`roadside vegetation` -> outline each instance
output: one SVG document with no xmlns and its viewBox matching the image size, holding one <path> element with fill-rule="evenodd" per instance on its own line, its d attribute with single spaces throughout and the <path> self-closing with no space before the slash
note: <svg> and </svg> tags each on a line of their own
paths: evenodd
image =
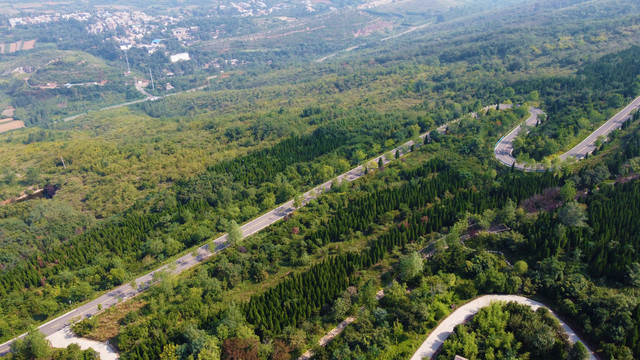
<svg viewBox="0 0 640 360">
<path fill-rule="evenodd" d="M 565 1 L 552 1 L 544 10 L 523 5 L 515 17 L 494 19 L 485 14 L 440 21 L 432 26 L 437 35 L 419 33 L 320 64 L 299 62 L 280 68 L 242 72 L 215 81 L 208 89 L 120 109 L 92 113 L 79 120 L 0 135 L 0 194 L 4 200 L 49 184 L 58 188 L 52 199 L 41 198 L 0 206 L 0 340 L 7 340 L 86 301 L 212 239 L 232 228 L 359 164 L 366 165 L 368 174 L 354 183 L 333 183 L 331 190 L 284 220 L 234 245 L 180 276 L 158 275 L 158 284 L 135 300 L 73 326 L 77 334 L 100 340 L 111 339 L 125 359 L 293 359 L 312 348 L 316 359 L 404 359 L 411 355 L 432 329 L 457 306 L 485 293 L 523 294 L 541 299 L 574 326 L 603 358 L 630 359 L 640 357 L 640 278 L 638 213 L 640 145 L 637 114 L 585 161 L 564 164 L 545 173 L 523 173 L 498 164 L 493 153 L 495 142 L 528 116 L 528 105 L 540 106 L 550 117 L 520 140 L 519 153 L 534 159 L 548 158 L 578 139 L 638 93 L 637 48 L 628 46 L 639 36 L 638 16 L 619 9 L 639 5 L 621 0 L 602 7 L 576 1 L 564 12 Z M 545 343 L 560 344 L 532 352 L 532 338 L 509 342 L 514 353 L 564 358 L 573 352 L 560 338 L 549 336 Z M 408 155 L 385 166 L 367 160 L 429 131 Z M 350 315 L 357 319 L 325 347 L 316 346 L 318 338 Z M 517 313 L 545 325 L 543 315 L 510 308 L 489 310 L 503 318 Z M 494 330 L 524 334 L 528 329 L 499 323 Z M 511 109 L 480 111 L 484 106 L 503 103 L 518 104 Z M 477 337 L 478 351 L 490 352 Z M 375 293 L 383 287 L 386 295 L 378 300 Z M 520 23 L 532 16 L 540 23 Z M 473 326 L 458 336 L 468 338 Z M 447 123 L 443 133 L 434 130 Z"/>
</svg>

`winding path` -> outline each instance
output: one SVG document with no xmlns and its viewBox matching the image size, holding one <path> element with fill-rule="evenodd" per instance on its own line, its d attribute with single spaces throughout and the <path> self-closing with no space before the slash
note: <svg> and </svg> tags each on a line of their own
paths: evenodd
<svg viewBox="0 0 640 360">
<path fill-rule="evenodd" d="M 516 302 L 523 305 L 528 305 L 534 310 L 540 307 L 547 307 L 543 304 L 525 297 L 513 295 L 484 295 L 460 307 L 441 322 L 431 333 L 410 359 L 415 360 L 430 359 L 442 345 L 446 339 L 450 336 L 456 326 L 469 320 L 482 308 L 490 305 L 491 303 L 499 301 L 510 302 Z M 593 352 L 566 323 L 559 319 L 553 311 L 548 309 L 558 320 L 569 338 L 569 342 L 573 344 L 578 341 L 582 342 L 587 348 L 590 360 L 595 360 L 597 359 Z"/>
<path fill-rule="evenodd" d="M 632 102 L 597 129 L 581 142 L 577 145 L 565 153 L 559 156 L 562 161 L 566 160 L 570 157 L 580 160 L 595 150 L 595 143 L 601 136 L 605 137 L 614 130 L 619 129 L 626 120 L 628 120 L 632 112 L 640 107 L 640 97 L 636 97 Z M 544 171 L 543 165 L 539 163 L 529 166 L 517 163 L 517 161 L 512 155 L 513 148 L 512 143 L 523 128 L 520 124 L 508 134 L 499 140 L 494 149 L 495 157 L 503 164 L 507 166 L 513 166 L 519 170 L 530 171 Z M 534 126 L 537 124 L 538 116 L 544 113 L 539 109 L 531 107 L 529 111 L 531 115 L 524 123 L 529 126 Z"/>
</svg>

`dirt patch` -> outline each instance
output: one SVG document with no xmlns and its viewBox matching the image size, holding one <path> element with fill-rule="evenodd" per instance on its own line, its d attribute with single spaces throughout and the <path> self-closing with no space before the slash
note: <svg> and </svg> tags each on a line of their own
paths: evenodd
<svg viewBox="0 0 640 360">
<path fill-rule="evenodd" d="M 616 181 L 616 182 L 621 183 L 623 184 L 640 178 L 640 174 L 634 174 L 627 176 L 618 178 Z"/>
<path fill-rule="evenodd" d="M 527 199 L 522 203 L 522 207 L 529 213 L 533 213 L 541 211 L 550 211 L 554 210 L 562 205 L 562 200 L 560 196 L 560 188 L 548 188 L 543 191 L 542 194 L 537 194 Z"/>
<path fill-rule="evenodd" d="M 54 197 L 59 187 L 49 184 L 43 188 L 39 189 L 34 189 L 34 186 L 30 187 L 26 190 L 22 191 L 18 197 L 4 200 L 5 201 L 0 201 L 0 206 L 3 206 L 12 203 L 20 202 L 24 201 L 43 197 L 49 199 Z"/>
<path fill-rule="evenodd" d="M 88 334 L 83 337 L 90 339 L 103 342 L 116 337 L 119 333 L 119 329 L 124 318 L 128 314 L 132 312 L 137 311 L 147 304 L 145 301 L 132 300 L 126 301 L 108 309 L 102 313 L 95 316 L 97 322 L 95 328 Z"/>
<path fill-rule="evenodd" d="M 0 124 L 0 133 L 1 133 L 25 127 L 25 126 L 24 122 L 20 121 L 10 121 L 12 122 L 7 122 Z"/>
<path fill-rule="evenodd" d="M 2 111 L 1 116 L 1 117 L 6 118 L 11 118 L 14 116 L 15 110 L 12 106 L 8 106 L 5 110 Z"/>
</svg>

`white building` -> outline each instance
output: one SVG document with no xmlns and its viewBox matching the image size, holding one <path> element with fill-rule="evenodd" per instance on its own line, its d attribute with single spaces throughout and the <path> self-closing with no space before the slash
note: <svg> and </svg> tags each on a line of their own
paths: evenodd
<svg viewBox="0 0 640 360">
<path fill-rule="evenodd" d="M 186 53 L 181 53 L 173 55 L 170 56 L 170 61 L 173 63 L 180 61 L 186 61 L 190 60 L 190 58 L 189 54 L 185 52 Z"/>
</svg>

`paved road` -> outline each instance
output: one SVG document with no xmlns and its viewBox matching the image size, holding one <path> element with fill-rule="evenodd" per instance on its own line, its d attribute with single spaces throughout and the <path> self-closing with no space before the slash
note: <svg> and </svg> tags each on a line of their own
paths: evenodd
<svg viewBox="0 0 640 360">
<path fill-rule="evenodd" d="M 512 302 L 530 306 L 534 310 L 540 307 L 547 307 L 543 304 L 525 297 L 512 295 L 485 295 L 474 300 L 460 307 L 446 318 L 435 328 L 424 342 L 411 358 L 411 360 L 415 360 L 430 359 L 442 345 L 453 331 L 456 325 L 466 322 L 478 312 L 482 308 L 488 306 L 493 302 L 499 301 Z M 558 318 L 563 329 L 568 334 L 570 343 L 574 343 L 579 341 L 586 345 L 568 325 Z M 591 349 L 587 347 L 590 360 L 596 360 L 594 353 Z M 553 315 L 557 318 L 557 316 L 550 310 Z"/>
<path fill-rule="evenodd" d="M 133 101 L 117 104 L 105 107 L 95 110 L 90 110 L 88 112 L 114 109 L 149 101 L 153 101 L 181 94 L 202 90 L 209 85 L 205 85 L 195 88 L 191 89 L 173 93 L 161 96 L 154 96 L 145 91 L 140 85 L 136 85 L 136 89 L 144 95 L 146 96 L 145 98 Z M 63 121 L 65 122 L 74 120 L 82 116 L 87 114 L 87 112 L 75 115 L 64 118 Z"/>
<path fill-rule="evenodd" d="M 588 154 L 592 153 L 596 148 L 595 144 L 599 137 L 605 137 L 614 130 L 619 129 L 626 120 L 630 117 L 632 112 L 640 107 L 640 97 L 636 97 L 632 102 L 597 129 L 579 144 L 565 153 L 558 157 L 563 161 L 571 157 L 581 160 Z M 507 166 L 511 166 L 515 164 L 515 168 L 526 171 L 540 171 L 544 170 L 543 165 L 538 163 L 532 166 L 527 166 L 516 163 L 516 159 L 512 155 L 513 148 L 511 143 L 523 128 L 519 125 L 497 143 L 494 150 L 495 156 L 501 163 Z M 544 113 L 540 110 L 535 108 L 530 108 L 531 116 L 525 121 L 527 125 L 532 126 L 537 125 L 537 116 Z"/>
<path fill-rule="evenodd" d="M 606 137 L 610 132 L 621 127 L 624 122 L 630 117 L 632 111 L 640 107 L 640 97 L 636 97 L 631 103 L 601 126 L 579 144 L 567 152 L 561 155 L 560 158 L 564 160 L 571 156 L 582 160 L 586 154 L 592 153 L 595 149 L 595 141 L 601 136 Z"/>
<path fill-rule="evenodd" d="M 63 315 L 40 326 L 39 331 L 48 336 L 64 329 L 72 322 L 97 314 L 99 304 L 103 310 L 111 307 L 124 300 L 139 294 L 153 284 L 157 272 L 168 272 L 176 274 L 192 267 L 228 247 L 227 240 L 227 233 L 211 242 L 216 248 L 211 252 L 208 244 L 201 247 L 196 251 L 180 257 L 169 265 L 165 265 L 134 280 L 137 286 L 132 288 L 131 284 L 124 284 L 85 304 Z M 241 226 L 240 228 L 244 237 L 254 234 L 283 218 L 294 211 L 293 199 L 265 214 Z M 309 201 L 329 189 L 333 181 L 353 181 L 364 175 L 364 166 L 359 166 L 343 174 L 314 188 L 303 195 L 302 206 L 306 205 Z M 0 345 L 0 356 L 6 355 L 10 349 L 10 345 L 13 340 Z M 415 142 L 409 141 L 391 151 L 394 153 L 402 148 L 409 148 Z M 378 162 L 381 157 L 385 164 L 390 161 L 382 154 L 371 161 Z M 436 129 L 441 132 L 445 130 L 446 125 Z M 424 134 L 420 136 L 424 138 L 428 134 Z M 23 334 L 17 338 L 23 337 L 27 334 Z M 401 156 L 406 155 L 402 151 Z"/>
<path fill-rule="evenodd" d="M 495 155 L 498 160 L 505 165 L 512 166 L 517 160 L 512 156 L 513 148 L 512 143 L 522 129 L 522 125 L 519 125 L 498 141 L 494 150 Z M 535 108 L 530 108 L 529 113 L 530 111 L 531 116 L 523 122 L 528 126 L 536 126 L 538 119 L 538 115 L 543 114 L 542 110 Z M 515 167 L 522 170 L 530 170 L 523 165 L 517 163 Z"/>
</svg>

